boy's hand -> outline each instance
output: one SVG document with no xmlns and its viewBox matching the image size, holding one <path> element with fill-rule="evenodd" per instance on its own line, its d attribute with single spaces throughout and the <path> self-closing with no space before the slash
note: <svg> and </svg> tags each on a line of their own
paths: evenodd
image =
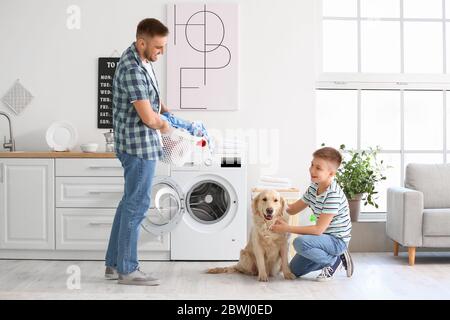
<svg viewBox="0 0 450 320">
<path fill-rule="evenodd" d="M 274 223 L 270 228 L 269 230 L 270 230 L 277 233 L 284 233 L 289 231 L 289 224 L 282 219 L 276 219 Z"/>
</svg>

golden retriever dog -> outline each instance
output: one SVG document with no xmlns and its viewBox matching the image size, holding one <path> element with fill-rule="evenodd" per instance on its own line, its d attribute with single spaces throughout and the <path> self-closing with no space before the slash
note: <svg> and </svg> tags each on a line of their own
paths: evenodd
<svg viewBox="0 0 450 320">
<path fill-rule="evenodd" d="M 276 233 L 270 230 L 271 225 L 278 219 L 288 220 L 288 216 L 285 211 L 286 207 L 286 202 L 277 191 L 269 190 L 264 190 L 252 201 L 253 221 L 253 226 L 250 235 L 249 241 L 244 250 L 241 250 L 239 262 L 235 266 L 213 268 L 206 271 L 211 274 L 240 272 L 244 274 L 258 276 L 258 281 L 268 281 L 269 276 L 273 276 L 282 271 L 285 279 L 296 279 L 295 275 L 290 271 L 288 263 L 288 247 L 287 234 L 280 233 Z"/>
</svg>

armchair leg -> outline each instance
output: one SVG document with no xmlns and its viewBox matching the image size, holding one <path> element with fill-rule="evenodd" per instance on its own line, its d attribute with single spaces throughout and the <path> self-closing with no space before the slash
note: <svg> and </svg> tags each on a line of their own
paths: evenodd
<svg viewBox="0 0 450 320">
<path fill-rule="evenodd" d="M 394 242 L 394 256 L 398 256 L 399 248 L 399 243 L 395 241 Z"/>
<path fill-rule="evenodd" d="M 409 265 L 412 266 L 415 264 L 415 260 L 416 248 L 414 247 L 408 247 L 408 253 L 409 261 Z"/>
</svg>

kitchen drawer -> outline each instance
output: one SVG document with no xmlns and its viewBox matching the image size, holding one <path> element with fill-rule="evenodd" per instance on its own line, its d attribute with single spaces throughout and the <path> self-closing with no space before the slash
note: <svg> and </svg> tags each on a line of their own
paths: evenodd
<svg viewBox="0 0 450 320">
<path fill-rule="evenodd" d="M 56 176 L 119 176 L 117 177 L 123 176 L 123 169 L 120 162 L 118 158 L 107 159 L 81 158 L 76 159 L 56 159 L 55 167 L 56 169 Z"/>
<path fill-rule="evenodd" d="M 98 208 L 116 208 L 122 197 L 124 188 L 124 181 L 123 177 L 57 177 L 55 185 L 56 197 L 56 207 L 70 207 L 81 208 L 85 207 Z"/>
<path fill-rule="evenodd" d="M 55 164 L 56 176 L 71 176 L 75 177 L 79 176 L 94 177 L 116 177 L 123 176 L 123 169 L 120 160 L 116 158 L 106 159 L 82 158 L 78 158 L 76 159 L 57 159 Z M 158 162 L 155 171 L 155 175 L 170 176 L 170 166 L 162 162 Z"/>
<path fill-rule="evenodd" d="M 56 211 L 56 249 L 73 250 L 100 250 L 106 253 L 112 225 L 115 213 L 115 209 L 65 208 L 58 208 Z M 166 234 L 162 236 L 155 236 L 142 229 L 139 238 L 138 251 L 170 251 L 170 235 Z"/>
</svg>

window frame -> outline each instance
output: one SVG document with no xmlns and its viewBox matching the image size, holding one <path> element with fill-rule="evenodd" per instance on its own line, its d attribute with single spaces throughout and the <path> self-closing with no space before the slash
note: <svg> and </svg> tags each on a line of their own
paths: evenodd
<svg viewBox="0 0 450 320">
<path fill-rule="evenodd" d="M 322 0 L 315 2 L 316 29 L 318 33 L 315 50 L 317 54 L 316 65 L 316 85 L 323 87 L 342 88 L 352 88 L 355 86 L 374 88 L 395 89 L 403 88 L 414 89 L 450 89 L 450 68 L 447 68 L 447 57 L 446 53 L 447 49 L 446 36 L 447 32 L 446 23 L 450 23 L 450 17 L 445 18 L 445 4 L 446 0 L 442 0 L 442 18 L 403 18 L 403 0 L 399 0 L 400 4 L 400 18 L 364 18 L 360 16 L 360 4 L 361 0 L 356 0 L 357 6 L 357 17 L 322 17 Z M 361 73 L 361 21 L 399 21 L 400 25 L 401 57 L 400 56 L 401 73 Z M 420 74 L 412 73 L 404 73 L 404 21 L 442 22 L 443 34 L 442 32 L 443 50 L 443 73 Z M 322 69 L 323 65 L 322 56 L 322 24 L 323 20 L 332 20 L 357 21 L 357 31 L 358 37 L 357 42 L 358 72 L 324 72 Z"/>
<path fill-rule="evenodd" d="M 447 96 L 450 89 L 450 65 L 447 69 L 447 47 L 450 51 L 450 41 L 447 45 L 447 38 L 446 33 L 450 31 L 450 23 L 448 31 L 446 26 L 450 21 L 450 17 L 445 17 L 445 10 L 446 0 L 442 0 L 442 18 L 403 18 L 403 0 L 399 0 L 400 4 L 400 18 L 361 18 L 361 0 L 356 0 L 357 10 L 357 17 L 322 17 L 322 0 L 315 2 L 316 29 L 318 33 L 317 40 L 315 44 L 316 58 L 316 69 L 315 90 L 357 90 L 357 150 L 361 152 L 361 90 L 391 90 L 400 91 L 401 127 L 401 141 L 400 150 L 381 150 L 381 154 L 395 153 L 400 155 L 401 169 L 400 185 L 404 185 L 405 163 L 405 154 L 442 154 L 443 163 L 447 163 L 450 156 L 450 149 L 447 145 L 447 132 L 450 128 L 447 128 Z M 441 91 L 443 99 L 443 144 L 441 150 L 405 150 L 405 127 L 404 122 L 405 116 L 404 91 Z M 400 35 L 401 73 L 361 73 L 361 21 L 400 21 Z M 442 73 L 424 74 L 404 73 L 404 21 L 427 21 L 442 22 L 443 31 L 442 35 L 443 47 L 443 68 Z M 322 20 L 336 20 L 357 21 L 358 72 L 323 72 L 322 49 Z M 387 212 L 374 212 L 366 211 L 360 213 L 361 221 L 385 221 Z"/>
</svg>

